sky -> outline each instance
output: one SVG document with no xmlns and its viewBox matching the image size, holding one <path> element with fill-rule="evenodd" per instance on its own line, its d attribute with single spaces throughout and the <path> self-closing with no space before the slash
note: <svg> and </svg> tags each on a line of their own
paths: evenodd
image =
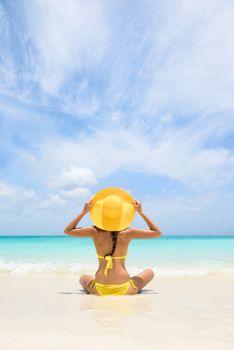
<svg viewBox="0 0 234 350">
<path fill-rule="evenodd" d="M 164 235 L 229 235 L 234 234 L 233 210 L 234 206 L 234 133 L 234 2 L 230 0 L 164 0 L 99 0 L 36 0 L 8 1 L 0 0 L 0 235 L 60 235 L 69 222 L 83 209 L 84 204 L 98 191 L 106 187 L 119 187 L 129 191 L 134 198 L 142 202 L 143 211 L 160 227 Z M 147 227 L 142 218 L 136 213 L 132 226 Z M 77 226 L 93 225 L 88 213 Z"/>
</svg>

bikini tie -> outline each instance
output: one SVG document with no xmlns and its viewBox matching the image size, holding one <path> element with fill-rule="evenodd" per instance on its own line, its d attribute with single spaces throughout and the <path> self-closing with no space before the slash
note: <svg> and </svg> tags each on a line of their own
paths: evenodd
<svg viewBox="0 0 234 350">
<path fill-rule="evenodd" d="M 104 275 L 107 276 L 107 271 L 113 267 L 112 258 L 113 257 L 109 255 L 105 257 L 106 262 L 107 260 L 106 266 L 104 271 Z"/>
</svg>

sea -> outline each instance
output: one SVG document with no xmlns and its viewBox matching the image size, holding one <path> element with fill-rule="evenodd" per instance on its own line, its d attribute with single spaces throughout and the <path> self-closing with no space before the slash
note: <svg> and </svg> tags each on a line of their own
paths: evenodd
<svg viewBox="0 0 234 350">
<path fill-rule="evenodd" d="M 150 239 L 136 239 L 131 241 L 129 247 L 125 265 L 127 270 L 131 276 L 136 274 L 147 268 L 151 268 L 159 276 L 207 275 L 234 275 L 234 236 L 162 236 L 158 238 Z M 0 236 L 0 274 L 30 274 L 34 273 L 39 274 L 43 273 L 60 274 L 75 274 L 80 275 L 86 273 L 91 274 L 95 274 L 98 266 L 98 260 L 92 239 L 88 237 L 79 237 L 63 236 Z"/>
</svg>

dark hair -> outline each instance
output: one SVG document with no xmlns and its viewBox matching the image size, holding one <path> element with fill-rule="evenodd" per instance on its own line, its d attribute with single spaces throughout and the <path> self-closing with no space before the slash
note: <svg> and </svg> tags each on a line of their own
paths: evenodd
<svg viewBox="0 0 234 350">
<path fill-rule="evenodd" d="M 111 255 L 111 257 L 114 253 L 116 248 L 118 235 L 119 231 L 111 231 L 113 246 L 112 244 L 112 249 L 111 253 L 105 254 L 105 257 L 109 255 Z"/>
<path fill-rule="evenodd" d="M 113 256 L 112 255 L 114 254 L 116 247 L 117 243 L 118 233 L 121 231 L 111 231 L 113 246 L 112 244 L 112 249 L 111 253 L 109 253 L 105 254 L 105 257 L 109 255 Z M 102 231 L 106 231 L 99 228 L 95 225 L 93 227 L 97 228 Z"/>
</svg>

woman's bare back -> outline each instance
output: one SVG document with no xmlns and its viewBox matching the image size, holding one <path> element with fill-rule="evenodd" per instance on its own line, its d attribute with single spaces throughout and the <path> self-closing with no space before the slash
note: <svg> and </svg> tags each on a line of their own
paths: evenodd
<svg viewBox="0 0 234 350">
<path fill-rule="evenodd" d="M 125 264 L 125 259 L 113 259 L 112 261 L 113 265 L 112 269 L 108 270 L 108 274 L 106 277 L 104 274 L 106 263 L 106 259 L 99 259 L 99 266 L 96 272 L 95 276 L 95 280 L 100 283 L 111 284 L 123 283 L 128 281 L 130 277 L 126 269 Z M 110 231 L 104 231 L 99 229 L 95 227 L 96 231 L 93 235 L 93 241 L 96 249 L 96 253 L 99 255 L 104 256 L 112 251 L 112 236 Z M 117 233 L 117 243 L 115 251 L 112 257 L 127 256 L 128 248 L 129 243 L 131 239 L 128 229 Z"/>
</svg>

